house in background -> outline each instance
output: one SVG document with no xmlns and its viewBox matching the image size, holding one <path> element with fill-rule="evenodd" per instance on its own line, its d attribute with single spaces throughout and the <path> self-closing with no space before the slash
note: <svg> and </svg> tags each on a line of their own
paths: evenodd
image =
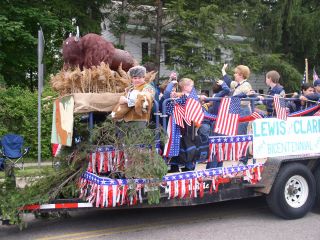
<svg viewBox="0 0 320 240">
<path fill-rule="evenodd" d="M 144 63 L 146 59 L 152 59 L 155 54 L 155 39 L 148 38 L 144 38 L 137 34 L 132 33 L 135 31 L 129 31 L 125 36 L 125 43 L 124 50 L 128 51 L 140 65 L 143 61 Z M 204 56 L 211 64 L 220 64 L 225 62 L 229 62 L 233 59 L 231 50 L 227 49 L 220 47 L 222 48 L 216 48 L 214 53 L 208 53 Z M 166 43 L 162 43 L 161 47 L 160 66 L 160 71 L 159 73 L 160 79 L 164 79 L 168 78 L 171 72 L 176 69 L 168 68 L 169 57 L 168 50 L 168 46 Z M 262 93 L 266 93 L 268 89 L 265 83 L 264 75 L 258 74 L 251 74 L 249 80 L 253 88 L 257 92 Z M 108 20 L 101 23 L 102 32 L 102 36 L 108 41 L 112 42 L 116 45 L 118 43 L 118 39 L 113 35 L 108 26 L 109 26 Z M 200 81 L 200 91 L 205 91 L 211 96 L 212 92 L 211 88 L 213 79 L 204 79 Z M 244 41 L 245 37 L 234 35 L 228 35 L 229 41 Z M 126 27 L 130 30 L 135 30 L 137 26 L 133 24 L 130 24 Z"/>
</svg>

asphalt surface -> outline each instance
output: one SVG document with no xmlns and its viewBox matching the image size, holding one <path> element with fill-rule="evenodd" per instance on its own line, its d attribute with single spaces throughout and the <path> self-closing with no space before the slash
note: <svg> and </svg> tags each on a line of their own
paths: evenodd
<svg viewBox="0 0 320 240">
<path fill-rule="evenodd" d="M 277 217 L 270 212 L 263 198 L 248 199 L 188 207 L 162 208 L 138 209 L 108 210 L 95 209 L 93 210 L 81 210 L 70 212 L 71 217 L 67 218 L 35 219 L 30 214 L 25 217 L 29 227 L 21 232 L 16 226 L 0 226 L 0 239 L 38 239 L 47 240 L 66 239 L 70 240 L 79 239 L 104 239 L 121 240 L 125 239 L 132 240 L 168 239 L 189 240 L 214 239 L 221 240 L 267 240 L 271 239 L 288 240 L 320 240 L 320 214 L 315 212 L 308 213 L 304 218 L 296 220 L 284 220 Z"/>
</svg>

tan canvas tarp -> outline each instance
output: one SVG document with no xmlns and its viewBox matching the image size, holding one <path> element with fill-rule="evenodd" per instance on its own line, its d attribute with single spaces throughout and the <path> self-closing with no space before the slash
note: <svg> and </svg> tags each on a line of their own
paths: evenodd
<svg viewBox="0 0 320 240">
<path fill-rule="evenodd" d="M 79 113 L 96 112 L 94 111 L 101 112 L 108 112 L 112 111 L 113 107 L 118 103 L 120 96 L 124 95 L 124 93 L 75 93 L 73 94 L 72 94 L 74 98 L 74 113 Z"/>
</svg>

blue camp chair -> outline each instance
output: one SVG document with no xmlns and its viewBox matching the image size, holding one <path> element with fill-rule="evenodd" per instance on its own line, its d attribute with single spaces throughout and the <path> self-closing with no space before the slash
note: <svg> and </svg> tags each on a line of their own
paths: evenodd
<svg viewBox="0 0 320 240">
<path fill-rule="evenodd" d="M 29 152 L 30 148 L 30 147 L 23 148 L 24 142 L 24 140 L 22 136 L 13 134 L 5 134 L 1 139 L 1 146 L 0 153 L 3 160 L 4 158 L 3 162 L 7 161 L 11 162 L 14 166 L 16 166 L 21 169 L 21 168 L 24 169 L 24 162 L 23 157 Z M 17 163 L 21 160 L 22 167 L 18 166 Z"/>
</svg>

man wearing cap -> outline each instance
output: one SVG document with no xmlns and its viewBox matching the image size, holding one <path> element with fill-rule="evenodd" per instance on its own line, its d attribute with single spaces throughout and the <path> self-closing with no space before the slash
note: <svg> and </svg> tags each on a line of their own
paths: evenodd
<svg viewBox="0 0 320 240">
<path fill-rule="evenodd" d="M 149 104 L 148 109 L 151 109 L 153 101 L 155 94 L 155 90 L 150 84 L 145 82 L 146 68 L 142 66 L 136 66 L 128 69 L 128 74 L 131 79 L 132 84 L 126 91 L 126 96 L 121 96 L 119 102 L 121 104 L 128 104 L 128 107 L 133 107 L 124 117 L 124 122 L 139 122 L 136 124 L 143 126 L 149 121 L 150 117 L 150 112 L 144 112 L 137 113 L 136 109 L 138 104 L 141 104 L 137 100 L 139 95 L 143 95 L 150 105 Z"/>
<path fill-rule="evenodd" d="M 320 98 L 320 79 L 316 79 L 318 80 L 315 80 L 313 86 L 314 84 L 315 94 L 317 94 Z"/>
</svg>

